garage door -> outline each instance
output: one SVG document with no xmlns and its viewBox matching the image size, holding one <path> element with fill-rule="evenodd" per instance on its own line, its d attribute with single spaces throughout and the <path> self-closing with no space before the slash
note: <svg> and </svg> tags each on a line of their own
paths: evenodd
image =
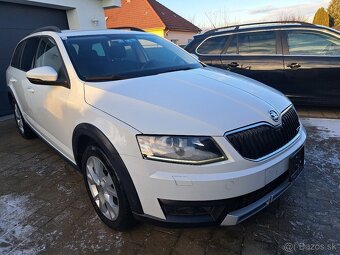
<svg viewBox="0 0 340 255">
<path fill-rule="evenodd" d="M 10 61 L 12 53 L 18 41 L 31 32 L 38 28 L 46 26 L 57 26 L 63 29 L 68 29 L 68 24 L 65 10 L 58 10 L 50 8 L 39 7 L 35 6 L 0 2 L 0 37 L 1 41 L 0 46 L 0 116 L 12 113 L 8 101 L 5 77 L 5 73 Z"/>
</svg>

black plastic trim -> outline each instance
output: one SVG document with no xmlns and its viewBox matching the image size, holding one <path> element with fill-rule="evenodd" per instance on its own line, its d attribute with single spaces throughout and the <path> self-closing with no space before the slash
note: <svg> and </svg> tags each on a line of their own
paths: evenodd
<svg viewBox="0 0 340 255">
<path fill-rule="evenodd" d="M 150 215 L 133 213 L 136 219 L 150 223 L 159 226 L 173 228 L 186 228 L 191 227 L 214 226 L 220 225 L 228 214 L 229 213 L 241 209 L 254 203 L 271 192 L 280 185 L 286 181 L 289 181 L 289 170 L 288 170 L 268 184 L 261 188 L 252 192 L 240 196 L 221 200 L 199 201 L 188 201 L 166 200 L 159 199 L 160 205 L 167 219 L 162 219 L 151 216 Z M 201 216 L 181 216 L 167 215 L 162 205 L 162 202 L 169 205 L 180 206 L 185 206 L 214 207 L 219 209 L 216 213 L 212 212 L 210 216 L 203 215 Z M 242 204 L 242 208 L 238 206 Z M 244 218 L 248 215 L 246 215 L 241 218 Z"/>
<path fill-rule="evenodd" d="M 127 168 L 126 167 L 118 152 L 105 135 L 96 127 L 90 124 L 82 123 L 77 126 L 74 131 L 72 141 L 72 145 L 73 149 L 74 157 L 78 165 L 81 163 L 77 160 L 78 156 L 78 143 L 80 142 L 79 138 L 84 135 L 89 137 L 93 140 L 96 141 L 97 145 L 101 148 L 110 160 L 115 163 L 116 169 L 115 167 L 116 172 L 124 190 L 130 205 L 132 212 L 136 213 L 143 214 L 143 210 L 140 202 L 139 197 L 133 182 Z"/>
<path fill-rule="evenodd" d="M 55 26 L 45 26 L 47 27 L 42 27 L 35 30 L 31 33 L 29 34 L 32 34 L 40 32 L 45 32 L 49 31 L 53 32 L 60 33 L 62 32 L 59 27 Z"/>
</svg>

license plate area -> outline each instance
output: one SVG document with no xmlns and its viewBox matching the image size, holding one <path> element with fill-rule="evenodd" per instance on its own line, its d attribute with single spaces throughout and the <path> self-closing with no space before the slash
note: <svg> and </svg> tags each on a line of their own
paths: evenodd
<svg viewBox="0 0 340 255">
<path fill-rule="evenodd" d="M 304 147 L 302 147 L 292 156 L 291 157 L 289 163 L 289 180 L 292 181 L 299 175 L 302 170 L 304 166 Z"/>
</svg>

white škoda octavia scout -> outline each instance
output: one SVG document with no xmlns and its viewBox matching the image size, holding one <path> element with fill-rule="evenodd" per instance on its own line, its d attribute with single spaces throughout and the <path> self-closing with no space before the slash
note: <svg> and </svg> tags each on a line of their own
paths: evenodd
<svg viewBox="0 0 340 255">
<path fill-rule="evenodd" d="M 91 31 L 62 31 L 50 27 L 37 31 L 23 39 L 17 46 L 7 73 L 7 82 L 18 128 L 23 137 L 29 138 L 36 133 L 82 171 L 87 189 L 93 205 L 100 218 L 111 228 L 123 229 L 132 225 L 136 219 L 172 226 L 212 225 L 216 224 L 229 225 L 237 224 L 259 211 L 283 193 L 292 183 L 304 166 L 304 143 L 307 135 L 290 101 L 279 92 L 255 81 L 238 75 L 205 66 L 179 47 L 157 36 L 142 32 L 115 30 Z"/>
</svg>

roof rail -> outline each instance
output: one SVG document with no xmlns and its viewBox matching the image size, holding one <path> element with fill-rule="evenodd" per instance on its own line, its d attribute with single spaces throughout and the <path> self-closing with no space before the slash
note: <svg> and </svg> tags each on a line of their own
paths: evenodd
<svg viewBox="0 0 340 255">
<path fill-rule="evenodd" d="M 50 31 L 54 32 L 61 33 L 61 31 L 59 27 L 55 26 L 45 26 L 47 27 L 42 27 L 35 30 L 30 34 L 41 32 Z"/>
<path fill-rule="evenodd" d="M 127 30 L 134 31 L 145 32 L 145 31 L 139 28 L 135 27 L 114 27 L 109 29 L 114 29 Z"/>
<path fill-rule="evenodd" d="M 205 32 L 205 34 L 207 34 L 211 33 L 216 32 L 219 30 L 227 29 L 229 28 L 233 28 L 236 30 L 240 29 L 240 28 L 245 26 L 260 25 L 280 24 L 299 24 L 309 26 L 314 26 L 316 25 L 307 22 L 297 21 L 270 21 L 272 22 L 267 22 L 249 23 L 244 24 L 229 26 L 221 27 L 212 29 Z"/>
</svg>

